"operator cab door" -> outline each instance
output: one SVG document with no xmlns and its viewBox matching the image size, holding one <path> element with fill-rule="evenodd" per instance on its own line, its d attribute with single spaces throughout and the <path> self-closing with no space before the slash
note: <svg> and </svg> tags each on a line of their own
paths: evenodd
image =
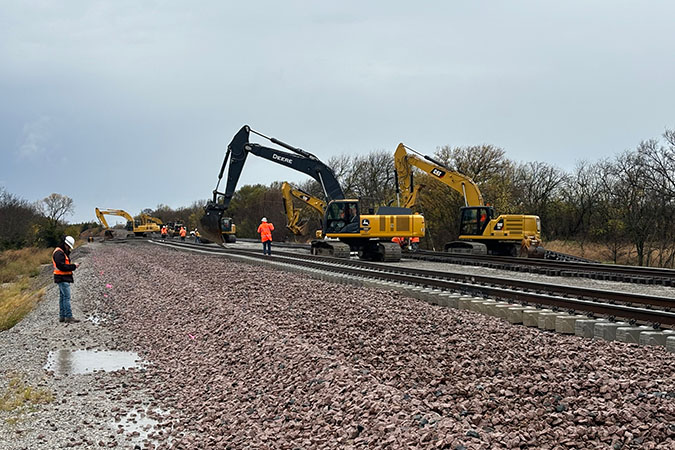
<svg viewBox="0 0 675 450">
<path fill-rule="evenodd" d="M 360 234 L 360 222 L 359 201 L 345 201 L 332 201 L 327 207 L 325 215 L 326 234 L 334 234 L 349 233 Z"/>
<path fill-rule="evenodd" d="M 488 224 L 494 215 L 494 211 L 492 207 L 480 206 L 482 207 L 462 207 L 460 214 L 460 235 L 465 235 L 478 236 L 482 235 Z"/>
</svg>

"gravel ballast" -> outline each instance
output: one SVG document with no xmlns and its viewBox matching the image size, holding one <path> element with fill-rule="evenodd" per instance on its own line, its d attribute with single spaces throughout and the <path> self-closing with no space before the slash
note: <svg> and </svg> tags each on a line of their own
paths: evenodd
<svg viewBox="0 0 675 450">
<path fill-rule="evenodd" d="M 253 448 L 675 448 L 675 355 L 660 347 L 645 347 L 560 335 L 520 326 L 470 312 L 438 307 L 388 291 L 342 285 L 220 257 L 176 251 L 146 244 L 94 244 L 77 249 L 73 259 L 83 263 L 76 273 L 73 301 L 75 315 L 97 317 L 100 321 L 66 325 L 58 323 L 58 291 L 50 284 L 45 300 L 21 323 L 0 335 L 0 388 L 5 388 L 10 376 L 22 376 L 33 386 L 53 391 L 54 401 L 21 413 L 0 411 L 0 449 L 83 447 Z M 138 352 L 147 363 L 142 367 L 112 372 L 58 376 L 44 370 L 49 350 L 122 350 Z M 125 426 L 134 419 L 146 429 Z"/>
</svg>

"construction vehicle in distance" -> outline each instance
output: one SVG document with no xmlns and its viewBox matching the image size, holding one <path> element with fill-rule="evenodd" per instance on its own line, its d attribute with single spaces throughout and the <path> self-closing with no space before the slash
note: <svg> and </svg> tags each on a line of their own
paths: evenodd
<svg viewBox="0 0 675 450">
<path fill-rule="evenodd" d="M 95 208 L 95 213 L 97 218 L 104 228 L 106 237 L 111 237 L 110 228 L 105 218 L 105 215 L 113 215 L 123 217 L 127 220 L 126 229 L 131 232 L 136 236 L 144 236 L 146 233 L 159 232 L 162 223 L 160 219 L 153 218 L 145 214 L 141 214 L 139 219 L 134 219 L 130 214 L 123 210 L 115 209 L 108 209 L 100 210 L 99 208 Z"/>
<path fill-rule="evenodd" d="M 541 227 L 540 218 L 535 215 L 511 214 L 496 215 L 493 207 L 484 204 L 482 195 L 478 187 L 469 177 L 452 170 L 433 158 L 422 154 L 400 143 L 396 149 L 394 157 L 399 186 L 404 202 L 409 202 L 414 190 L 412 166 L 416 167 L 461 194 L 466 205 L 460 209 L 460 221 L 459 240 L 445 244 L 444 250 L 453 253 L 486 254 L 513 256 L 530 256 L 543 257 L 544 251 L 541 245 Z"/>
<path fill-rule="evenodd" d="M 321 238 L 312 241 L 311 248 L 312 254 L 348 258 L 351 252 L 357 252 L 360 258 L 383 261 L 399 261 L 401 256 L 400 247 L 391 241 L 392 237 L 399 236 L 410 237 L 415 236 L 422 237 L 425 231 L 424 218 L 408 209 L 402 208 L 380 207 L 376 214 L 372 208 L 365 215 L 360 201 L 356 199 L 345 199 L 342 189 L 332 169 L 319 160 L 315 155 L 255 131 L 245 125 L 239 131 L 228 146 L 212 199 L 205 208 L 205 213 L 201 221 L 203 233 L 210 239 L 216 242 L 222 242 L 221 221 L 230 203 L 247 157 L 249 153 L 304 173 L 318 181 L 322 187 L 328 201 L 323 218 Z M 251 132 L 292 152 L 291 153 L 249 142 L 249 136 Z M 218 187 L 229 161 L 229 166 L 225 192 L 219 192 Z"/>
<path fill-rule="evenodd" d="M 293 207 L 293 198 L 299 199 L 319 213 L 320 217 L 323 217 L 326 207 L 326 202 L 298 188 L 294 187 L 287 182 L 283 182 L 281 190 L 283 199 L 284 210 L 287 218 L 287 223 L 286 227 L 294 234 L 299 236 L 307 234 L 308 219 L 301 219 L 300 216 L 301 209 Z"/>
</svg>

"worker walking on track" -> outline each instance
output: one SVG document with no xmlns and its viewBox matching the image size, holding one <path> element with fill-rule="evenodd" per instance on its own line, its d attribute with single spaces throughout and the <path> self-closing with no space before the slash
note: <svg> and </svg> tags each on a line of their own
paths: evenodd
<svg viewBox="0 0 675 450">
<path fill-rule="evenodd" d="M 185 227 L 181 227 L 180 230 L 179 234 L 180 234 L 181 241 L 185 241 L 186 235 L 187 233 Z"/>
<path fill-rule="evenodd" d="M 79 267 L 79 263 L 75 264 L 71 263 L 69 256 L 74 247 L 75 239 L 71 236 L 66 236 L 59 246 L 54 249 L 52 259 L 54 270 L 54 282 L 58 285 L 60 298 L 59 305 L 60 310 L 59 317 L 59 322 L 70 323 L 76 323 L 80 320 L 73 318 L 70 304 L 71 294 L 71 288 L 70 284 L 74 282 L 73 275 L 73 271 Z"/>
<path fill-rule="evenodd" d="M 272 232 L 274 228 L 273 224 L 268 222 L 266 218 L 263 217 L 257 231 L 261 235 L 261 239 L 263 247 L 263 255 L 271 255 Z"/>
</svg>

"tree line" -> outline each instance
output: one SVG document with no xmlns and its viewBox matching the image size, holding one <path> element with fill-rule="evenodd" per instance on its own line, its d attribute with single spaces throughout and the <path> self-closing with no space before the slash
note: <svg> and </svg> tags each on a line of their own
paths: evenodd
<svg viewBox="0 0 675 450">
<path fill-rule="evenodd" d="M 492 145 L 458 147 L 442 146 L 431 155 L 450 168 L 472 178 L 480 188 L 485 202 L 493 206 L 497 213 L 540 215 L 544 241 L 573 240 L 582 246 L 593 243 L 605 249 L 606 259 L 614 262 L 627 260 L 639 264 L 675 268 L 675 130 L 666 130 L 660 138 L 643 141 L 637 147 L 598 161 L 580 161 L 570 173 L 540 161 L 519 163 L 509 159 L 502 148 Z M 36 203 L 30 203 L 0 189 L 0 249 L 36 245 L 54 245 L 54 240 L 65 233 L 64 217 L 73 212 L 72 200 L 55 193 Z M 394 172 L 393 151 L 378 150 L 364 155 L 341 155 L 330 158 L 326 163 L 333 168 L 346 196 L 361 199 L 365 208 L 397 204 Z M 310 222 L 310 235 L 298 238 L 286 230 L 280 180 L 268 184 L 244 185 L 235 192 L 228 213 L 236 222 L 237 236 L 254 238 L 261 218 L 266 217 L 276 225 L 274 240 L 309 240 L 320 226 L 319 215 L 306 205 L 295 203 Z M 459 211 L 464 201 L 458 193 L 424 173 L 416 171 L 415 183 L 422 185 L 417 209 L 426 218 L 427 236 L 420 242 L 423 248 L 438 249 L 458 237 Z M 190 229 L 198 228 L 206 200 L 176 209 L 163 204 L 140 212 L 159 218 L 166 223 L 180 221 Z M 322 189 L 316 181 L 309 179 L 297 186 L 322 199 Z M 79 225 L 81 231 L 95 225 L 89 223 Z"/>
</svg>

